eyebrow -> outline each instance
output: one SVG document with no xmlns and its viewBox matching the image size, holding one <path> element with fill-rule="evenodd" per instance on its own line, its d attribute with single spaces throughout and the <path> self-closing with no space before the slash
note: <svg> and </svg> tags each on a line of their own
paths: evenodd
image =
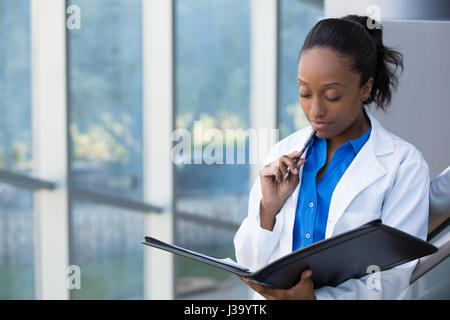
<svg viewBox="0 0 450 320">
<path fill-rule="evenodd" d="M 345 86 L 344 84 L 337 82 L 332 82 L 330 83 L 324 84 L 323 87 L 327 87 L 329 86 L 336 85 Z M 308 83 L 300 79 L 296 79 L 299 80 L 297 81 L 303 84 L 308 85 Z"/>
</svg>

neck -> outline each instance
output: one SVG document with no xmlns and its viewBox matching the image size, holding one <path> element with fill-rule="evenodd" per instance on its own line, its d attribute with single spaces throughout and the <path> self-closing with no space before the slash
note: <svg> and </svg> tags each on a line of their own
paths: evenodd
<svg viewBox="0 0 450 320">
<path fill-rule="evenodd" d="M 370 121 L 368 117 L 361 107 L 361 112 L 355 121 L 344 131 L 340 135 L 327 139 L 328 146 L 333 146 L 337 148 L 341 145 L 350 140 L 354 140 L 360 137 L 369 130 L 370 126 Z"/>
</svg>

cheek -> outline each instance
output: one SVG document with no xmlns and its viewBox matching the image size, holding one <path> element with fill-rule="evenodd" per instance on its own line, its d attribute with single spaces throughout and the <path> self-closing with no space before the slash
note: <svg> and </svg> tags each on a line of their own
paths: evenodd
<svg viewBox="0 0 450 320">
<path fill-rule="evenodd" d="M 335 105 L 333 109 L 334 112 L 333 117 L 335 119 L 335 123 L 338 131 L 344 129 L 351 123 L 355 116 L 355 109 L 352 104 L 348 101 L 346 102 L 343 101 Z"/>
<path fill-rule="evenodd" d="M 351 122 L 356 119 L 361 111 L 362 106 L 357 96 L 352 96 L 351 99 L 347 99 L 346 104 L 341 107 L 343 112 L 342 115 L 342 120 L 345 122 Z"/>
<path fill-rule="evenodd" d="M 333 135 L 338 135 L 344 131 L 355 121 L 359 114 L 361 109 L 361 106 L 351 100 L 352 101 L 348 101 L 340 103 L 338 107 L 337 104 L 333 110 L 335 111 L 334 116 L 335 121 L 335 125 L 333 129 Z"/>
<path fill-rule="evenodd" d="M 299 101 L 300 107 L 306 115 L 307 113 L 308 115 L 308 112 L 310 108 L 310 104 L 307 100 L 303 99 L 302 100 L 299 96 Z"/>
<path fill-rule="evenodd" d="M 300 108 L 304 110 L 305 112 L 305 109 L 308 109 L 308 103 L 305 101 L 301 99 L 299 99 Z"/>
</svg>

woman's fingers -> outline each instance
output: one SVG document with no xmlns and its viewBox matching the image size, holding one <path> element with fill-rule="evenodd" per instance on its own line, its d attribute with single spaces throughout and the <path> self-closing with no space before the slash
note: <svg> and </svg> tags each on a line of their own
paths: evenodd
<svg viewBox="0 0 450 320">
<path fill-rule="evenodd" d="M 283 178 L 285 177 L 288 169 L 288 167 L 290 171 L 294 173 L 298 173 L 295 171 L 297 170 L 295 162 L 286 155 L 284 155 L 279 159 L 280 163 L 280 170 Z"/>
<path fill-rule="evenodd" d="M 298 174 L 298 170 L 301 165 L 306 161 L 304 158 L 300 159 L 297 163 L 293 160 L 297 157 L 300 157 L 302 153 L 299 151 L 295 151 L 288 155 L 284 155 L 277 160 L 263 167 L 260 172 L 261 176 L 267 177 L 268 176 L 274 176 L 277 181 L 281 183 L 286 175 L 288 169 L 289 167 L 290 172 L 294 174 Z"/>
<path fill-rule="evenodd" d="M 280 172 L 279 174 L 279 170 L 278 166 L 272 163 L 268 165 L 267 165 L 261 169 L 260 174 L 261 176 L 266 177 L 274 176 L 277 181 L 279 181 L 281 174 Z"/>
<path fill-rule="evenodd" d="M 286 176 L 287 168 L 289 168 L 290 172 L 294 174 L 298 174 L 299 168 L 304 164 L 306 160 L 304 158 L 300 158 L 296 163 L 294 160 L 295 158 L 300 157 L 302 153 L 300 152 L 294 152 L 287 156 L 283 156 L 280 160 L 283 164 L 284 168 L 286 168 L 286 170 L 282 172 L 284 178 L 285 174 Z"/>
<path fill-rule="evenodd" d="M 300 158 L 296 165 L 297 165 L 297 168 L 299 168 L 302 164 L 306 162 L 306 159 L 304 158 Z"/>
<path fill-rule="evenodd" d="M 280 184 L 281 181 L 281 174 L 279 170 L 277 169 L 274 174 L 276 179 Z"/>
<path fill-rule="evenodd" d="M 300 290 L 304 291 L 305 289 L 312 290 L 313 286 L 313 283 L 311 279 L 312 273 L 313 272 L 309 269 L 306 270 L 302 272 L 300 281 L 292 288 L 293 291 Z"/>
<path fill-rule="evenodd" d="M 268 299 L 298 299 L 315 300 L 316 298 L 314 291 L 314 285 L 311 279 L 312 271 L 309 269 L 302 272 L 300 281 L 296 285 L 289 289 L 280 289 L 268 287 L 263 285 L 252 282 L 242 277 L 238 277 L 254 290 L 263 296 Z"/>
<path fill-rule="evenodd" d="M 282 156 L 279 160 L 279 169 L 282 177 L 284 177 L 287 171 L 287 166 L 288 166 L 285 161 L 286 161 L 285 158 L 286 157 L 288 156 Z"/>
<path fill-rule="evenodd" d="M 277 169 L 272 163 L 265 166 L 261 169 L 260 174 L 263 176 L 270 176 L 274 175 Z"/>
<path fill-rule="evenodd" d="M 272 176 L 280 183 L 282 180 L 282 172 L 281 170 L 278 162 L 274 162 L 270 164 L 269 164 L 262 168 L 260 172 L 261 176 L 267 177 L 268 176 Z"/>
<path fill-rule="evenodd" d="M 291 158 L 300 157 L 302 153 L 301 151 L 295 151 L 289 154 L 290 159 Z"/>
<path fill-rule="evenodd" d="M 303 271 L 301 275 L 301 280 L 306 280 L 311 277 L 312 273 L 313 272 L 309 269 L 304 271 Z"/>
<path fill-rule="evenodd" d="M 261 295 L 265 297 L 267 299 L 284 299 L 285 295 L 285 290 L 273 288 L 269 287 L 249 281 L 241 277 L 239 278 L 242 280 L 250 287 Z"/>
</svg>

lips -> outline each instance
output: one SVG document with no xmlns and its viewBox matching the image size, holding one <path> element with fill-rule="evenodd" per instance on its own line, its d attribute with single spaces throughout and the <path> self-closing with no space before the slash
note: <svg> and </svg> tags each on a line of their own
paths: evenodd
<svg viewBox="0 0 450 320">
<path fill-rule="evenodd" d="M 311 120 L 311 123 L 313 127 L 317 130 L 320 130 L 325 128 L 329 126 L 332 122 L 318 122 Z"/>
</svg>

